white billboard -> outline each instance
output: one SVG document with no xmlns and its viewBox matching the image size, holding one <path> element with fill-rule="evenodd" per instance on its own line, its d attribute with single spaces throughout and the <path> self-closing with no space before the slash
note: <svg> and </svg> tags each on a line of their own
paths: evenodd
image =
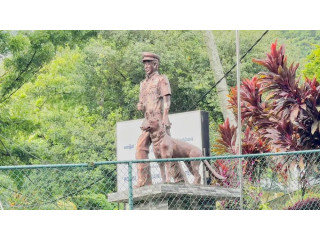
<svg viewBox="0 0 320 240">
<path fill-rule="evenodd" d="M 200 111 L 191 111 L 193 112 L 188 112 L 173 114 L 169 114 L 169 119 L 172 124 L 170 132 L 172 137 L 180 140 L 185 141 L 202 149 L 205 144 L 203 144 L 203 129 L 208 129 L 203 127 L 203 123 L 207 124 L 208 121 L 203 121 L 204 112 Z M 142 123 L 143 119 L 135 120 L 120 122 L 117 123 L 117 161 L 126 160 L 134 160 L 135 158 L 136 147 L 137 141 L 142 131 L 140 127 Z M 117 187 L 118 191 L 124 191 L 128 189 L 128 169 L 126 164 L 117 164 Z M 159 167 L 157 163 L 151 163 L 151 172 L 153 185 L 162 181 Z M 133 185 L 137 184 L 137 171 L 136 164 L 133 164 L 133 168 L 132 175 Z M 193 183 L 193 176 L 182 162 L 182 166 L 190 183 Z M 149 159 L 155 159 L 152 146 L 150 145 Z M 201 162 L 200 172 L 203 184 L 203 167 Z"/>
</svg>

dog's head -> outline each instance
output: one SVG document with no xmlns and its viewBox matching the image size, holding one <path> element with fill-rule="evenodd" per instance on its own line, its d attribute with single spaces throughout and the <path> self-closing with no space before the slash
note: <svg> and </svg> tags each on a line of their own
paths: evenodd
<svg viewBox="0 0 320 240">
<path fill-rule="evenodd" d="M 144 121 L 141 127 L 142 130 L 150 132 L 154 132 L 159 130 L 161 126 L 160 120 L 156 118 L 151 118 L 149 119 Z"/>
</svg>

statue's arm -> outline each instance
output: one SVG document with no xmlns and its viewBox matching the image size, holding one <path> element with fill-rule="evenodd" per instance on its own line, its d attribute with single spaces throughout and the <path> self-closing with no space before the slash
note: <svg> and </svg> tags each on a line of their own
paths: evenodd
<svg viewBox="0 0 320 240">
<path fill-rule="evenodd" d="M 140 111 L 143 111 L 143 107 L 142 92 L 142 83 L 140 83 L 140 90 L 139 97 L 139 101 L 137 105 L 137 109 Z"/>
<path fill-rule="evenodd" d="M 163 96 L 163 117 L 162 121 L 165 126 L 170 126 L 169 118 L 168 118 L 171 102 L 171 95 L 167 95 Z"/>
<path fill-rule="evenodd" d="M 161 81 L 160 87 L 161 95 L 163 98 L 163 117 L 162 122 L 164 125 L 169 127 L 170 125 L 169 118 L 168 118 L 171 102 L 171 90 L 169 81 L 167 77 L 163 75 Z"/>
</svg>

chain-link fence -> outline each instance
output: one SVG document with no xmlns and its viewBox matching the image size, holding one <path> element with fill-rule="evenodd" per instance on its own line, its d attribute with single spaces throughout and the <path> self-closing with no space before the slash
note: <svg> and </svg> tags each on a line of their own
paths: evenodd
<svg viewBox="0 0 320 240">
<path fill-rule="evenodd" d="M 250 155 L 234 156 L 218 156 L 195 159 L 158 159 L 145 161 L 141 160 L 114 162 L 101 162 L 89 164 L 21 166 L 0 166 L 0 209 L 70 209 L 74 210 L 89 209 L 121 210 L 126 209 L 181 209 L 185 210 L 238 209 L 320 209 L 320 150 L 312 151 Z M 163 183 L 158 181 L 160 173 L 158 166 L 160 162 L 170 168 L 171 163 L 177 163 L 184 169 L 183 176 L 184 182 L 173 183 L 178 178 L 171 178 L 171 183 Z M 136 165 L 143 162 L 151 163 L 152 185 L 135 188 L 137 182 Z M 191 162 L 201 162 L 199 169 L 201 179 L 200 184 L 193 184 L 194 178 L 188 169 Z M 203 162 L 204 160 L 208 161 L 215 171 L 215 175 L 211 173 Z"/>
</svg>

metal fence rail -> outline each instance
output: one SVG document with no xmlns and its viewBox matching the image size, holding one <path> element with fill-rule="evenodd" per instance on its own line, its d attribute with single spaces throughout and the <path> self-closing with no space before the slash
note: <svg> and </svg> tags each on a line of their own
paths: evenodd
<svg viewBox="0 0 320 240">
<path fill-rule="evenodd" d="M 0 166 L 0 209 L 71 209 L 75 210 L 90 209 L 120 210 L 125 209 L 162 209 L 205 210 L 219 209 L 223 210 L 234 209 L 320 209 L 320 150 L 309 151 L 233 156 L 217 156 L 188 159 L 160 159 L 148 160 L 114 161 L 80 164 L 41 165 L 21 166 Z M 192 184 L 192 175 L 185 173 L 189 183 L 166 183 L 156 182 L 152 185 L 139 188 L 134 188 L 137 180 L 135 174 L 137 164 L 146 161 L 156 165 L 163 162 L 179 162 L 182 166 L 187 161 L 202 161 L 207 159 L 218 173 L 225 176 L 225 180 L 215 178 L 204 169 L 202 173 L 202 182 L 199 186 Z M 243 183 L 241 189 L 240 182 L 241 175 Z M 152 172 L 152 176 L 160 173 Z"/>
</svg>

